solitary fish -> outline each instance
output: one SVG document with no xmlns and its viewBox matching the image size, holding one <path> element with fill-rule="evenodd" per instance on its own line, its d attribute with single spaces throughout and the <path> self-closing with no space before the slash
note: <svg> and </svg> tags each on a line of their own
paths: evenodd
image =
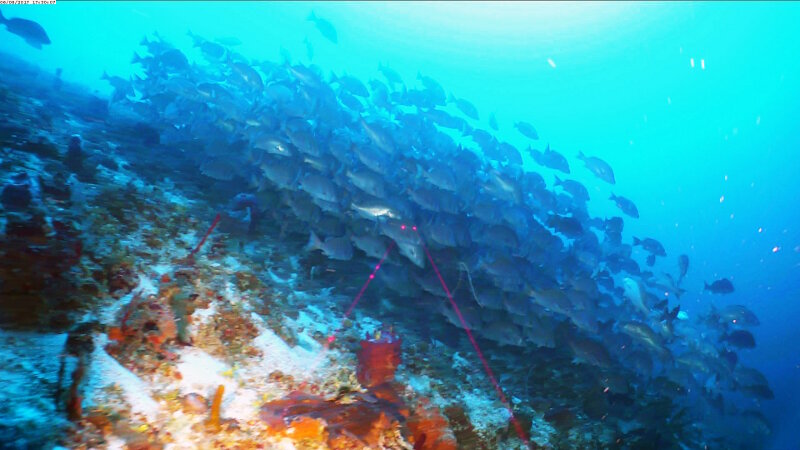
<svg viewBox="0 0 800 450">
<path fill-rule="evenodd" d="M 679 256 L 678 264 L 679 262 L 679 268 L 680 274 L 677 283 L 679 285 L 686 274 L 688 270 L 689 264 L 689 260 L 688 255 L 683 254 Z"/>
<path fill-rule="evenodd" d="M 516 122 L 514 125 L 520 133 L 529 138 L 535 140 L 539 140 L 538 134 L 535 128 L 530 123 L 524 122 Z"/>
<path fill-rule="evenodd" d="M 608 198 L 615 202 L 616 206 L 624 213 L 629 216 L 635 218 L 639 218 L 638 210 L 634 203 L 630 200 L 624 197 L 618 196 L 613 194 Z"/>
<path fill-rule="evenodd" d="M 313 22 L 322 35 L 329 40 L 334 43 L 338 43 L 338 37 L 337 32 L 334 26 L 326 19 L 317 17 L 313 11 L 312 11 L 307 20 Z"/>
<path fill-rule="evenodd" d="M 37 49 L 41 49 L 42 45 L 46 45 L 51 43 L 49 38 L 43 27 L 36 22 L 30 20 L 18 18 L 6 19 L 0 11 L 0 23 L 6 26 L 8 32 L 15 34 L 21 37 L 30 45 Z"/>
<path fill-rule="evenodd" d="M 615 179 L 613 171 L 610 165 L 601 159 L 596 157 L 586 156 L 580 151 L 577 157 L 582 160 L 587 168 L 599 178 L 611 184 L 615 184 Z"/>
<path fill-rule="evenodd" d="M 708 283 L 704 283 L 704 290 L 709 291 L 715 294 L 729 294 L 734 292 L 734 287 L 731 281 L 727 279 L 723 278 L 715 281 L 709 285 Z"/>
</svg>

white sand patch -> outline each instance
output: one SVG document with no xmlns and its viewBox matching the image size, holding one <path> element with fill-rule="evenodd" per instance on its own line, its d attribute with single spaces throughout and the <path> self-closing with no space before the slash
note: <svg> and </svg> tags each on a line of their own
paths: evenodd
<svg viewBox="0 0 800 450">
<path fill-rule="evenodd" d="M 159 407 L 157 402 L 152 398 L 149 386 L 117 361 L 105 352 L 104 347 L 107 342 L 106 335 L 95 336 L 95 350 L 92 354 L 86 387 L 89 402 L 93 404 L 103 404 L 107 395 L 102 389 L 106 386 L 113 383 L 119 385 L 123 392 L 124 399 L 130 406 L 132 412 L 144 415 L 150 423 L 155 422 L 159 414 Z"/>
<path fill-rule="evenodd" d="M 328 359 L 321 346 L 312 351 L 299 346 L 293 348 L 288 346 L 278 335 L 263 326 L 262 321 L 254 313 L 251 317 L 260 333 L 253 341 L 253 346 L 259 349 L 263 356 L 256 364 L 264 371 L 265 376 L 275 370 L 279 370 L 283 373 L 292 375 L 297 380 L 310 380 L 316 371 L 327 368 Z"/>
<path fill-rule="evenodd" d="M 215 391 L 220 384 L 225 386 L 223 402 L 233 397 L 238 384 L 232 378 L 224 376 L 223 373 L 231 371 L 231 367 L 198 348 L 192 347 L 184 347 L 178 351 L 179 361 L 176 366 L 182 377 L 178 384 L 178 388 L 181 394 L 197 393 L 209 399 L 213 398 Z"/>
</svg>

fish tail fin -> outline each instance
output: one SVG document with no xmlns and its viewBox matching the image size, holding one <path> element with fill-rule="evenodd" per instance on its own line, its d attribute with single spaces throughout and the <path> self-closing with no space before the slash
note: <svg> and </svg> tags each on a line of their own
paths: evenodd
<svg viewBox="0 0 800 450">
<path fill-rule="evenodd" d="M 709 290 L 710 287 L 707 282 L 704 281 L 704 290 Z"/>
<path fill-rule="evenodd" d="M 616 197 L 612 192 L 609 198 L 609 200 L 615 201 L 616 199 Z"/>
<path fill-rule="evenodd" d="M 316 250 L 321 248 L 322 244 L 320 239 L 313 230 L 310 233 L 309 240 L 307 244 L 304 249 L 307 251 L 311 251 Z"/>
<path fill-rule="evenodd" d="M 307 20 L 310 21 L 314 22 L 318 19 L 317 18 L 314 11 L 312 10 L 310 14 L 308 15 Z"/>
<path fill-rule="evenodd" d="M 0 24 L 4 24 L 8 21 L 7 20 L 3 15 L 1 11 L 0 14 Z"/>
<path fill-rule="evenodd" d="M 639 245 L 641 244 L 641 240 L 638 238 L 634 236 L 633 239 L 633 244 L 634 246 Z"/>
<path fill-rule="evenodd" d="M 585 156 L 582 151 L 579 151 L 578 156 L 576 156 L 580 159 L 584 159 L 585 157 Z"/>
<path fill-rule="evenodd" d="M 103 72 L 103 73 L 100 78 L 102 80 L 108 80 L 110 78 L 105 69 Z"/>
<path fill-rule="evenodd" d="M 131 64 L 141 63 L 142 59 L 137 52 L 134 52 L 134 55 L 131 61 Z"/>
<path fill-rule="evenodd" d="M 563 184 L 562 180 L 556 175 L 554 184 L 558 186 Z"/>
</svg>

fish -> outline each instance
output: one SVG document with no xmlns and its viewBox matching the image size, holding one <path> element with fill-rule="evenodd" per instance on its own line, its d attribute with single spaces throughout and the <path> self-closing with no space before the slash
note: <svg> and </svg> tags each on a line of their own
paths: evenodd
<svg viewBox="0 0 800 450">
<path fill-rule="evenodd" d="M 583 227 L 578 219 L 574 217 L 560 216 L 552 213 L 547 220 L 547 226 L 554 229 L 568 237 L 573 238 L 580 236 L 583 232 Z"/>
<path fill-rule="evenodd" d="M 339 194 L 338 190 L 334 184 L 329 178 L 317 173 L 309 172 L 299 180 L 299 187 L 313 197 L 327 202 L 336 203 L 339 199 Z"/>
<path fill-rule="evenodd" d="M 607 368 L 612 365 L 612 359 L 607 349 L 599 342 L 592 339 L 576 337 L 568 340 L 568 344 L 573 353 L 575 362 L 581 362 L 600 367 Z"/>
<path fill-rule="evenodd" d="M 338 42 L 338 35 L 336 29 L 331 22 L 323 18 L 317 16 L 313 10 L 307 18 L 307 20 L 313 22 L 316 27 L 321 34 L 332 43 L 337 44 Z"/>
<path fill-rule="evenodd" d="M 204 57 L 211 61 L 222 61 L 226 55 L 226 51 L 225 47 L 218 43 L 212 42 L 194 34 L 190 31 L 187 31 L 187 35 L 193 40 L 193 45 L 195 48 L 199 48 Z"/>
<path fill-rule="evenodd" d="M 712 305 L 711 309 L 710 318 L 716 323 L 732 324 L 744 327 L 757 326 L 761 324 L 756 314 L 744 305 L 732 304 L 734 305 L 727 305 L 719 309 L 718 309 Z"/>
<path fill-rule="evenodd" d="M 740 349 L 751 349 L 755 348 L 756 344 L 754 337 L 748 330 L 735 330 L 721 336 L 719 340 L 722 342 L 726 342 Z"/>
<path fill-rule="evenodd" d="M 637 208 L 635 204 L 630 200 L 626 198 L 621 196 L 617 196 L 612 193 L 609 199 L 613 201 L 617 207 L 625 214 L 633 218 L 639 218 L 639 213 Z"/>
<path fill-rule="evenodd" d="M 610 184 L 615 185 L 615 179 L 613 170 L 610 165 L 601 159 L 596 157 L 588 157 L 583 154 L 583 152 L 579 152 L 577 157 L 584 162 L 585 166 L 598 178 Z"/>
<path fill-rule="evenodd" d="M 648 238 L 640 239 L 636 237 L 633 237 L 633 246 L 641 246 L 645 250 L 651 254 L 657 256 L 666 256 L 666 252 L 662 244 L 654 239 Z"/>
<path fill-rule="evenodd" d="M 385 256 L 387 249 L 385 241 L 378 236 L 372 236 L 368 235 L 364 236 L 351 235 L 351 240 L 354 246 L 365 253 L 367 256 L 379 259 Z"/>
<path fill-rule="evenodd" d="M 234 61 L 228 56 L 227 64 L 230 69 L 232 74 L 229 80 L 238 85 L 257 92 L 261 92 L 264 88 L 264 84 L 260 74 L 255 69 L 245 62 L 239 61 Z"/>
<path fill-rule="evenodd" d="M 538 140 L 539 138 L 538 134 L 535 128 L 531 124 L 527 122 L 520 121 L 514 123 L 514 127 L 523 135 L 528 138 L 534 140 Z"/>
<path fill-rule="evenodd" d="M 461 98 L 457 98 L 451 95 L 449 101 L 449 102 L 454 103 L 459 110 L 466 116 L 474 120 L 479 120 L 479 114 L 476 107 L 470 102 L 466 100 Z"/>
<path fill-rule="evenodd" d="M 382 218 L 401 220 L 404 216 L 403 213 L 388 203 L 379 200 L 357 199 L 353 199 L 350 203 L 351 209 L 357 213 L 363 218 L 373 221 L 377 221 Z"/>
<path fill-rule="evenodd" d="M 443 88 L 438 82 L 429 76 L 425 76 L 418 72 L 417 79 L 422 83 L 426 90 L 423 92 L 424 98 L 428 99 L 434 105 L 439 105 L 444 106 L 446 103 L 447 97 Z"/>
<path fill-rule="evenodd" d="M 6 26 L 7 31 L 20 37 L 29 45 L 37 49 L 42 49 L 42 46 L 52 44 L 46 32 L 42 26 L 36 22 L 27 19 L 17 18 L 6 19 L 0 11 L 0 24 Z"/>
<path fill-rule="evenodd" d="M 646 315 L 650 312 L 649 308 L 645 304 L 645 299 L 642 286 L 640 282 L 629 277 L 623 278 L 624 297 L 629 300 L 636 310 Z"/>
<path fill-rule="evenodd" d="M 345 90 L 356 96 L 364 98 L 369 97 L 369 92 L 365 85 L 357 78 L 349 75 L 337 76 L 333 73 L 331 77 L 331 82 L 339 85 L 341 89 Z"/>
<path fill-rule="evenodd" d="M 557 175 L 555 178 L 555 185 L 560 186 L 573 197 L 576 201 L 585 202 L 589 200 L 589 194 L 587 189 L 580 183 L 576 181 L 567 179 L 563 180 L 559 179 Z"/>
<path fill-rule="evenodd" d="M 387 196 L 387 192 L 384 180 L 380 175 L 365 168 L 358 168 L 354 169 L 346 169 L 346 175 L 353 186 L 368 194 L 378 198 L 384 198 Z"/>
<path fill-rule="evenodd" d="M 398 85 L 403 85 L 402 79 L 398 73 L 393 69 L 387 65 L 379 63 L 378 69 L 384 77 L 390 84 L 395 85 L 400 84 Z"/>
<path fill-rule="evenodd" d="M 668 349 L 664 346 L 663 341 L 649 326 L 644 323 L 636 321 L 629 321 L 622 324 L 621 329 L 623 332 L 631 337 L 637 342 L 643 345 L 645 349 L 652 352 L 662 359 L 670 359 L 671 355 Z"/>
<path fill-rule="evenodd" d="M 689 260 L 688 255 L 683 254 L 678 257 L 679 272 L 679 276 L 677 282 L 678 287 L 688 271 L 689 264 Z"/>
<path fill-rule="evenodd" d="M 728 279 L 724 278 L 722 279 L 716 280 L 709 285 L 707 282 L 704 282 L 704 291 L 708 291 L 714 294 L 729 294 L 734 292 L 734 288 L 733 283 Z"/>
<path fill-rule="evenodd" d="M 362 118 L 358 118 L 361 126 L 367 136 L 376 147 L 388 155 L 393 155 L 395 152 L 395 147 L 394 142 L 390 134 L 377 123 L 368 123 Z"/>
<path fill-rule="evenodd" d="M 312 231 L 311 231 L 308 243 L 305 248 L 306 251 L 320 250 L 328 257 L 332 259 L 347 261 L 352 259 L 354 251 L 350 238 L 348 236 L 334 237 L 329 237 L 323 241 Z"/>
<path fill-rule="evenodd" d="M 528 149 L 534 160 L 538 164 L 568 174 L 570 173 L 569 165 L 565 157 L 559 153 L 550 149 L 548 144 L 544 152 L 540 152 L 530 147 Z"/>
</svg>

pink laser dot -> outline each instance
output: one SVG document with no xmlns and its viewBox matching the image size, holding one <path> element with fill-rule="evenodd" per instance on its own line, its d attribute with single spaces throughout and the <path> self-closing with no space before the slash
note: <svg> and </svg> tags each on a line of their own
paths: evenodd
<svg viewBox="0 0 800 450">
<path fill-rule="evenodd" d="M 370 274 L 369 278 L 372 279 L 374 279 L 375 275 L 374 277 L 374 274 Z"/>
<path fill-rule="evenodd" d="M 376 271 L 380 269 L 380 264 L 376 265 L 375 269 Z"/>
<path fill-rule="evenodd" d="M 413 231 L 417 231 L 417 227 L 415 226 L 413 226 L 412 229 Z"/>
<path fill-rule="evenodd" d="M 406 225 L 402 224 L 404 225 L 401 225 L 401 230 L 405 230 L 406 229 Z"/>
<path fill-rule="evenodd" d="M 335 339 L 335 337 L 336 336 L 332 335 L 327 338 L 328 343 L 333 343 Z"/>
</svg>

